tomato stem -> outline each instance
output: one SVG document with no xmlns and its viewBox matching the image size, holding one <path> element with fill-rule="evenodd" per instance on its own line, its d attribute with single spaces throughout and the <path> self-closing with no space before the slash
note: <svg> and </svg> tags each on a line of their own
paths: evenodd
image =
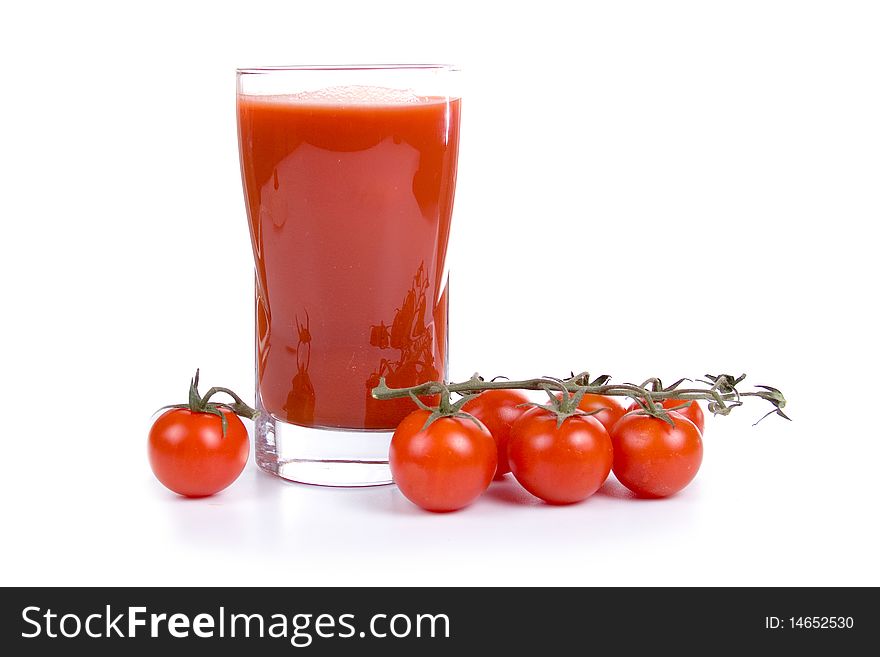
<svg viewBox="0 0 880 657">
<path fill-rule="evenodd" d="M 219 386 L 214 386 L 204 396 L 201 401 L 206 405 L 211 397 L 218 393 L 223 393 L 228 395 L 233 398 L 234 404 L 222 404 L 230 409 L 238 415 L 255 421 L 259 415 L 259 411 L 251 407 L 247 404 L 233 391 L 227 388 Z"/>
<path fill-rule="evenodd" d="M 223 438 L 225 438 L 228 426 L 228 421 L 221 409 L 227 409 L 238 415 L 255 421 L 259 415 L 259 411 L 249 406 L 233 391 L 224 387 L 212 387 L 203 397 L 198 390 L 200 371 L 198 368 L 190 383 L 187 404 L 177 404 L 165 406 L 159 409 L 160 411 L 170 408 L 182 408 L 187 409 L 194 413 L 205 413 L 215 415 L 220 418 Z M 233 403 L 216 402 L 210 401 L 214 395 L 222 392 L 232 397 Z"/>
<path fill-rule="evenodd" d="M 462 406 L 474 395 L 460 393 L 462 398 L 451 404 L 450 397 L 450 392 L 448 388 L 445 384 L 440 383 L 437 393 L 432 394 L 440 394 L 440 400 L 438 406 L 434 407 L 429 406 L 413 393 L 408 395 L 419 408 L 430 413 L 426 421 L 421 430 L 423 431 L 429 427 L 432 423 L 439 419 L 446 417 L 459 417 L 467 419 L 476 423 L 479 427 L 483 426 L 478 419 L 469 413 L 462 410 Z M 384 382 L 384 376 L 379 383 Z"/>
<path fill-rule="evenodd" d="M 552 409 L 561 415 L 572 415 L 584 394 L 630 397 L 638 403 L 644 413 L 673 423 L 668 410 L 658 403 L 668 399 L 688 401 L 708 400 L 708 408 L 714 415 L 727 415 L 735 408 L 742 405 L 744 397 L 756 397 L 771 403 L 774 408 L 763 417 L 773 414 L 791 420 L 783 411 L 787 401 L 782 392 L 769 386 L 757 385 L 757 390 L 739 391 L 737 387 L 745 378 L 745 374 L 735 377 L 726 374 L 706 375 L 706 380 L 695 380 L 706 387 L 678 388 L 684 381 L 695 382 L 690 379 L 681 379 L 664 388 L 659 378 L 649 378 L 641 385 L 626 383 L 609 383 L 611 376 L 603 375 L 590 382 L 589 373 L 585 372 L 564 379 L 545 377 L 512 381 L 496 377 L 488 381 L 476 374 L 466 381 L 458 383 L 431 381 L 416 386 L 401 388 L 389 388 L 383 376 L 372 392 L 374 399 L 382 400 L 437 395 L 441 396 L 440 407 L 431 411 L 451 415 L 449 411 L 460 403 L 450 404 L 448 395 L 455 393 L 468 397 L 487 390 L 511 389 L 532 390 L 544 390 L 551 398 Z M 554 389 L 560 391 L 562 400 L 552 393 Z"/>
</svg>

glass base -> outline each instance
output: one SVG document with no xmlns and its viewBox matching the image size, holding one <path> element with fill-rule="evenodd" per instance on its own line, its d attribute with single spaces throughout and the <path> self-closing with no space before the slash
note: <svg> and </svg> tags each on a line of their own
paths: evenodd
<svg viewBox="0 0 880 657">
<path fill-rule="evenodd" d="M 285 422 L 274 417 L 264 411 L 256 421 L 255 450 L 257 464 L 265 471 L 294 482 L 325 486 L 358 487 L 382 485 L 393 483 L 388 462 L 389 445 L 394 431 L 351 430 L 305 427 Z"/>
</svg>

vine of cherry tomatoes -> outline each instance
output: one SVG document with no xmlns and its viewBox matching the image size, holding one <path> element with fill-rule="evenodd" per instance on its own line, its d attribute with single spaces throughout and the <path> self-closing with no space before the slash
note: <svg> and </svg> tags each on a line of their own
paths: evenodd
<svg viewBox="0 0 880 657">
<path fill-rule="evenodd" d="M 527 491 L 550 504 L 561 505 L 583 501 L 598 491 L 612 471 L 623 485 L 640 497 L 666 497 L 681 491 L 695 476 L 702 460 L 703 413 L 696 401 L 665 400 L 666 419 L 651 415 L 637 402 L 627 409 L 611 396 L 584 394 L 577 402 L 577 409 L 565 409 L 573 400 L 556 395 L 556 406 L 531 405 L 521 392 L 510 390 L 488 390 L 467 401 L 460 409 L 464 412 L 429 421 L 429 410 L 416 410 L 401 422 L 392 439 L 389 459 L 393 477 L 402 494 L 419 506 L 430 511 L 453 511 L 468 505 L 488 489 L 492 479 L 502 477 L 508 470 Z"/>
</svg>

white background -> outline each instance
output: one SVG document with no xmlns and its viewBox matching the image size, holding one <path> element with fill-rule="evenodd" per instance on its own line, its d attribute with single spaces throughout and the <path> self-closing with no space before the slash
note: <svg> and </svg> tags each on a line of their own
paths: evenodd
<svg viewBox="0 0 880 657">
<path fill-rule="evenodd" d="M 2 292 L 2 584 L 608 584 L 880 584 L 878 555 L 877 250 L 876 225 L 880 211 L 880 13 L 875 2 L 758 1 L 728 2 L 253 2 L 17 3 L 5 8 L 0 32 L 2 145 L 0 269 Z M 281 483 L 249 464 L 241 480 L 217 497 L 193 502 L 175 497 L 153 479 L 144 451 L 152 410 L 183 399 L 191 372 L 200 365 L 205 382 L 252 392 L 252 267 L 235 140 L 234 68 L 251 64 L 399 62 L 459 62 L 468 73 L 452 257 L 451 374 L 529 376 L 587 369 L 623 380 L 749 372 L 748 382 L 776 385 L 788 395 L 791 424 L 775 417 L 750 427 L 765 409 L 760 402 L 708 421 L 703 468 L 695 482 L 679 496 L 660 502 L 633 501 L 613 482 L 584 504 L 547 508 L 507 480 L 465 511 L 441 516 L 422 513 L 391 487 L 368 490 L 326 490 Z"/>
</svg>

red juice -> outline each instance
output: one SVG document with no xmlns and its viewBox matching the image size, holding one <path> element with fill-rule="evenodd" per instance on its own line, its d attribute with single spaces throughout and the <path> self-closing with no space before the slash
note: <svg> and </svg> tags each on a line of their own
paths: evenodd
<svg viewBox="0 0 880 657">
<path fill-rule="evenodd" d="M 447 357 L 447 294 L 444 268 L 456 178 L 461 100 L 388 94 L 374 88 L 346 87 L 305 94 L 238 97 L 238 122 L 242 171 L 256 271 L 257 357 L 258 392 L 262 408 L 277 419 L 302 426 L 356 429 L 391 429 L 416 406 L 409 400 L 376 401 L 368 393 L 383 375 L 391 387 L 409 386 L 445 377 Z"/>
</svg>

